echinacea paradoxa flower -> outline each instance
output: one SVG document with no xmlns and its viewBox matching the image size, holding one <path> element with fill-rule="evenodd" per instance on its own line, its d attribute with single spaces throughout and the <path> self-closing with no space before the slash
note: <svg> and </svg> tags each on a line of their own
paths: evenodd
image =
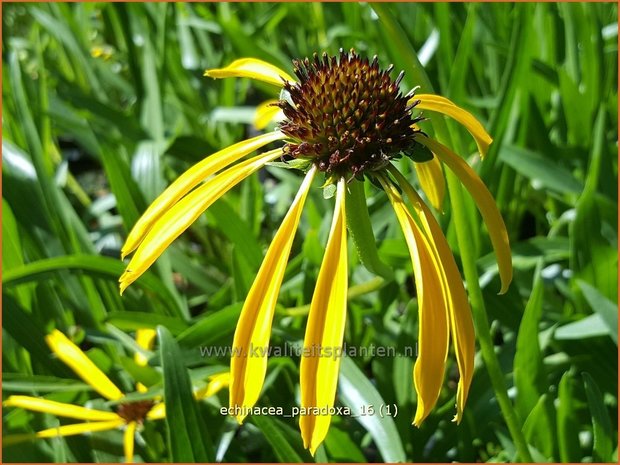
<svg viewBox="0 0 620 465">
<path fill-rule="evenodd" d="M 442 144 L 423 133 L 416 124 L 422 120 L 419 109 L 442 113 L 461 123 L 474 138 L 482 157 L 493 140 L 473 116 L 444 97 L 411 91 L 404 95 L 398 90 L 403 73 L 393 80 L 390 76 L 392 66 L 382 71 L 376 59 L 362 59 L 352 50 L 333 57 L 315 55 L 313 60 L 293 61 L 296 79 L 271 64 L 253 58 L 238 59 L 225 68 L 209 70 L 204 74 L 214 78 L 243 77 L 263 81 L 281 89 L 280 100 L 259 106 L 256 124 L 263 126 L 279 114 L 277 130 L 239 143 L 211 155 L 184 173 L 151 205 L 131 231 L 122 252 L 123 257 L 136 250 L 120 281 L 121 292 L 140 276 L 175 239 L 216 200 L 243 179 L 276 158 L 295 159 L 294 166 L 306 172 L 299 191 L 271 243 L 244 304 L 235 333 L 231 361 L 230 406 L 240 423 L 258 400 L 267 369 L 267 351 L 276 302 L 303 206 L 315 175 L 323 173 L 326 185 L 335 185 L 335 210 L 308 317 L 300 368 L 301 403 L 300 426 L 304 444 L 313 454 L 326 435 L 331 419 L 329 411 L 334 405 L 340 359 L 321 356 L 320 350 L 342 347 L 346 316 L 346 298 L 348 286 L 346 194 L 367 178 L 384 189 L 402 228 L 411 257 L 418 297 L 419 319 L 418 357 L 414 367 L 414 385 L 418 395 L 414 424 L 418 426 L 435 406 L 442 386 L 450 336 L 453 342 L 460 377 L 456 397 L 456 422 L 461 419 L 472 377 L 475 348 L 474 331 L 467 296 L 453 255 L 435 217 L 405 177 L 396 168 L 392 162 L 404 155 L 412 160 L 422 189 L 434 208 L 441 210 L 445 187 L 442 168 L 445 164 L 457 175 L 473 197 L 486 224 L 497 257 L 502 292 L 506 291 L 513 275 L 507 231 L 490 192 L 466 162 Z M 280 139 L 283 146 L 232 165 L 250 153 Z M 247 356 L 250 347 L 265 348 L 258 356 Z M 408 198 L 408 207 L 401 192 Z"/>
<path fill-rule="evenodd" d="M 162 419 L 166 416 L 165 404 L 157 399 L 151 400 L 123 401 L 125 395 L 90 359 L 84 352 L 61 332 L 56 329 L 45 338 L 53 353 L 83 380 L 105 399 L 116 403 L 116 411 L 100 410 L 36 397 L 16 395 L 9 396 L 3 403 L 3 407 L 15 407 L 37 412 L 46 413 L 62 417 L 86 421 L 82 423 L 72 424 L 47 429 L 31 434 L 22 434 L 10 435 L 3 438 L 3 443 L 7 445 L 38 438 L 51 438 L 59 436 L 69 436 L 92 432 L 120 429 L 124 429 L 124 454 L 126 463 L 133 463 L 136 430 L 146 421 Z M 228 384 L 228 372 L 213 376 L 206 387 L 194 393 L 196 399 L 202 399 L 213 395 Z M 142 349 L 149 350 L 152 346 L 156 332 L 151 329 L 141 329 L 136 331 L 136 342 Z M 148 363 L 146 359 L 141 353 L 135 353 L 135 362 L 142 367 Z M 146 392 L 147 388 L 139 382 L 136 387 L 138 392 Z"/>
</svg>

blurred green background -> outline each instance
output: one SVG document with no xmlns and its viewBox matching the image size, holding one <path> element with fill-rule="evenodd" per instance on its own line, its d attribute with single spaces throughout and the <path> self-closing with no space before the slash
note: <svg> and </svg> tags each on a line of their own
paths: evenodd
<svg viewBox="0 0 620 465">
<path fill-rule="evenodd" d="M 82 405 L 98 396 L 51 355 L 42 338 L 55 327 L 69 335 L 128 393 L 137 380 L 150 387 L 150 396 L 161 394 L 163 376 L 156 348 L 147 369 L 132 364 L 134 330 L 163 324 L 174 335 L 182 356 L 178 361 L 196 385 L 229 366 L 227 356 L 201 357 L 200 347 L 230 345 L 239 310 L 269 242 L 301 181 L 296 172 L 267 166 L 211 207 L 121 299 L 116 284 L 124 266 L 118 254 L 125 235 L 144 209 L 178 174 L 210 153 L 256 133 L 252 126 L 255 105 L 276 95 L 271 87 L 241 79 L 215 81 L 202 77 L 204 69 L 222 66 L 239 57 L 258 57 L 291 71 L 291 59 L 350 48 L 406 71 L 402 90 L 415 86 L 408 68 L 415 49 L 437 92 L 476 114 L 495 140 L 488 158 L 480 164 L 473 143 L 463 129 L 449 123 L 456 150 L 470 161 L 496 198 L 511 236 L 515 277 L 508 294 L 498 297 L 497 267 L 473 203 L 466 199 L 472 239 L 496 349 L 521 428 L 535 461 L 617 461 L 617 53 L 617 5 L 612 3 L 564 4 L 385 4 L 380 8 L 358 3 L 84 4 L 3 3 L 2 24 L 2 135 L 3 398 L 12 394 L 34 395 Z M 136 447 L 137 460 L 163 462 L 184 459 L 170 443 L 185 439 L 210 445 L 196 461 L 424 461 L 515 461 L 515 449 L 480 356 L 463 422 L 457 427 L 452 421 L 457 375 L 453 359 L 438 406 L 419 430 L 410 425 L 416 405 L 410 357 L 368 357 L 343 359 L 337 403 L 358 410 L 363 405 L 398 405 L 397 416 L 334 417 L 326 440 L 313 459 L 303 448 L 296 418 L 253 416 L 241 427 L 218 412 L 228 401 L 226 392 L 194 406 L 204 424 L 198 429 L 183 417 L 145 424 Z M 381 257 L 397 271 L 393 281 L 383 282 L 362 267 L 351 248 L 350 301 L 345 341 L 358 347 L 389 346 L 400 354 L 417 339 L 416 303 L 410 260 L 386 195 L 373 187 L 368 190 L 371 217 Z M 272 345 L 300 343 L 334 205 L 315 188 L 309 196 L 286 275 L 273 328 Z M 122 432 L 114 431 L 3 447 L 3 461 L 49 461 L 114 462 L 122 460 Z M 272 356 L 260 405 L 298 406 L 299 359 Z M 60 424 L 54 416 L 4 409 L 3 435 L 30 432 Z M 458 254 L 448 201 L 440 220 L 458 259 Z"/>
</svg>

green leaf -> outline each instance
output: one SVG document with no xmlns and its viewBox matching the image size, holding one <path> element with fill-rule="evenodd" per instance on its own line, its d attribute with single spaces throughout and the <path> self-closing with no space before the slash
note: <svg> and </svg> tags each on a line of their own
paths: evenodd
<svg viewBox="0 0 620 465">
<path fill-rule="evenodd" d="M 126 370 L 131 376 L 134 381 L 141 383 L 148 388 L 162 382 L 162 378 L 161 373 L 148 365 L 143 366 L 136 363 L 134 359 L 126 357 L 120 358 L 120 362 L 124 370 Z"/>
<path fill-rule="evenodd" d="M 555 409 L 551 397 L 547 394 L 543 394 L 535 405 L 525 422 L 523 428 L 524 433 L 527 441 L 545 456 L 548 461 L 552 461 L 555 454 L 555 447 L 557 441 L 555 436 L 556 432 Z"/>
<path fill-rule="evenodd" d="M 497 92 L 499 96 L 499 100 L 489 119 L 487 129 L 496 141 L 502 141 L 509 130 L 513 117 L 513 110 L 523 94 L 522 87 L 524 82 L 528 81 L 531 71 L 531 62 L 534 51 L 532 44 L 533 37 L 535 37 L 532 17 L 534 12 L 535 4 L 516 4 L 511 16 L 510 33 L 510 41 L 506 62 L 501 64 L 503 68 Z M 502 144 L 496 142 L 491 145 L 480 170 L 480 176 L 486 180 L 496 176 L 493 172 Z"/>
<path fill-rule="evenodd" d="M 556 329 L 554 335 L 555 339 L 560 340 L 580 340 L 595 337 L 611 335 L 609 326 L 603 319 L 600 314 L 593 314 L 582 319 L 562 326 Z"/>
<path fill-rule="evenodd" d="M 470 2 L 467 6 L 467 17 L 461 35 L 460 33 L 459 42 L 454 61 L 450 63 L 450 75 L 448 87 L 446 95 L 452 99 L 459 100 L 464 91 L 467 81 L 467 63 L 471 59 L 471 55 L 474 50 L 474 37 L 478 20 L 478 14 L 477 12 L 479 4 Z M 450 21 L 445 21 L 444 27 L 449 28 L 454 27 Z"/>
<path fill-rule="evenodd" d="M 278 420 L 268 416 L 258 415 L 252 416 L 252 421 L 262 432 L 266 439 L 272 447 L 273 451 L 280 462 L 285 463 L 303 463 L 304 461 L 296 452 L 282 432 L 283 425 L 280 425 Z"/>
<path fill-rule="evenodd" d="M 172 462 L 212 462 L 214 457 L 212 442 L 203 423 L 197 404 L 194 399 L 187 369 L 183 366 L 181 353 L 177 343 L 171 334 L 166 328 L 159 326 L 157 330 L 159 340 L 164 382 L 164 400 L 166 407 L 166 421 L 168 429 L 168 438 Z"/>
<path fill-rule="evenodd" d="M 232 251 L 232 264 L 231 268 L 234 286 L 234 290 L 233 299 L 237 301 L 242 301 L 245 299 L 254 280 L 255 274 L 248 264 L 244 256 L 239 251 L 237 247 L 234 247 Z"/>
<path fill-rule="evenodd" d="M 50 273 L 69 270 L 82 272 L 94 277 L 100 277 L 113 280 L 115 283 L 124 270 L 124 264 L 119 260 L 97 256 L 77 254 L 40 260 L 6 272 L 3 277 L 3 283 L 7 286 L 14 286 L 19 284 L 48 279 Z M 170 312 L 183 315 L 174 297 L 166 287 L 151 273 L 146 272 L 136 284 L 158 296 Z"/>
<path fill-rule="evenodd" d="M 24 224 L 29 224 L 49 231 L 50 225 L 47 218 L 42 191 L 37 179 L 35 168 L 26 153 L 8 140 L 2 139 L 2 169 L 3 187 L 2 192 L 3 202 L 7 202 L 13 209 L 13 213 L 17 221 Z M 9 243 L 3 246 L 8 247 Z"/>
<path fill-rule="evenodd" d="M 343 404 L 349 407 L 354 415 L 359 415 L 356 419 L 370 434 L 378 448 L 382 458 L 386 462 L 406 462 L 406 457 L 402 443 L 392 417 L 385 415 L 381 416 L 379 412 L 385 402 L 377 390 L 357 366 L 354 361 L 345 356 L 341 361 L 339 384 L 339 396 Z M 372 415 L 361 415 L 362 406 L 367 409 L 371 405 L 376 413 Z"/>
<path fill-rule="evenodd" d="M 422 85 L 424 92 L 433 93 L 433 88 L 408 38 L 408 36 L 402 28 L 390 10 L 389 6 L 379 2 L 373 2 L 370 5 L 378 17 L 382 27 L 380 31 L 386 38 L 385 42 L 389 47 L 393 60 L 398 67 L 408 70 L 403 79 L 406 85 L 411 88 L 414 85 Z"/>
<path fill-rule="evenodd" d="M 23 266 L 24 263 L 22 251 L 22 245 L 17 221 L 8 203 L 3 196 L 2 203 L 2 270 L 7 270 Z M 31 295 L 28 289 L 18 289 L 16 292 L 17 299 L 21 306 L 29 307 L 29 303 L 31 299 Z M 3 143 L 3 155 L 5 155 L 4 148 Z"/>
<path fill-rule="evenodd" d="M 4 330 L 29 352 L 31 361 L 37 363 L 43 367 L 48 367 L 55 375 L 70 377 L 72 372 L 60 362 L 52 358 L 51 352 L 45 341 L 46 334 L 42 331 L 36 320 L 22 308 L 18 304 L 13 297 L 3 293 L 2 300 L 5 316 L 2 320 L 2 326 Z"/>
<path fill-rule="evenodd" d="M 164 134 L 164 122 L 159 79 L 160 75 L 157 65 L 156 52 L 152 41 L 146 40 L 142 48 L 143 52 L 142 60 L 142 73 L 143 87 L 145 92 L 141 108 L 141 120 L 143 127 L 145 127 L 155 141 L 159 142 L 162 141 Z M 133 15 L 134 25 L 140 30 L 142 25 L 146 23 L 145 18 L 140 15 Z M 156 175 L 161 175 L 161 171 L 153 174 Z"/>
<path fill-rule="evenodd" d="M 111 149 L 104 145 L 100 150 L 101 159 L 116 202 L 116 206 L 121 216 L 126 230 L 129 231 L 140 217 L 140 213 L 146 209 L 146 204 L 142 193 L 135 181 L 131 176 L 130 169 L 126 161 L 118 154 L 116 150 Z"/>
<path fill-rule="evenodd" d="M 618 266 L 617 244 L 615 249 L 603 234 L 603 224 L 600 210 L 596 195 L 602 161 L 605 149 L 605 110 L 601 105 L 595 122 L 594 139 L 585 186 L 576 206 L 576 215 L 571 228 L 571 267 L 577 277 L 582 279 L 595 287 L 603 296 L 613 301 L 617 300 Z"/>
<path fill-rule="evenodd" d="M 223 336 L 230 334 L 234 331 L 242 306 L 241 302 L 229 306 L 223 309 L 212 313 L 203 318 L 183 332 L 179 335 L 178 340 L 179 344 L 186 346 L 193 347 L 198 345 L 205 346 L 211 345 Z"/>
<path fill-rule="evenodd" d="M 362 463 L 366 462 L 366 458 L 361 450 L 359 444 L 354 440 L 354 435 L 350 433 L 348 425 L 345 424 L 346 431 L 340 428 L 333 423 L 325 440 L 325 449 L 329 455 L 331 461 L 338 462 L 352 462 Z"/>
<path fill-rule="evenodd" d="M 5 392 L 39 393 L 44 392 L 58 392 L 89 391 L 94 390 L 91 386 L 83 382 L 51 376 L 11 373 L 2 373 L 2 385 Z"/>
<path fill-rule="evenodd" d="M 154 329 L 159 325 L 164 326 L 174 334 L 179 334 L 188 328 L 188 324 L 180 319 L 163 315 L 145 312 L 131 311 L 129 312 L 113 312 L 108 315 L 106 322 L 111 324 L 125 331 L 132 331 L 149 328 Z"/>
<path fill-rule="evenodd" d="M 221 199 L 209 207 L 208 214 L 213 216 L 216 220 L 217 226 L 235 246 L 238 251 L 241 255 L 254 270 L 258 270 L 262 261 L 263 254 L 257 240 L 253 238 L 252 230 L 248 225 L 236 212 L 231 206 L 229 202 L 224 199 Z"/>
<path fill-rule="evenodd" d="M 301 159 L 296 159 L 288 160 L 285 162 L 277 162 L 275 161 L 267 163 L 266 165 L 285 169 L 290 169 L 299 170 L 304 172 L 308 171 L 312 164 L 311 160 Z M 335 194 L 335 187 L 334 185 L 332 196 Z M 330 198 L 329 196 L 324 198 Z"/>
<path fill-rule="evenodd" d="M 602 394 L 594 380 L 586 371 L 582 375 L 584 380 L 584 384 L 587 398 L 592 418 L 594 442 L 593 447 L 593 462 L 612 462 L 612 457 L 613 445 L 612 438 L 613 436 L 611 423 L 608 412 L 605 406 Z"/>
<path fill-rule="evenodd" d="M 549 189 L 554 190 L 560 193 L 580 193 L 583 189 L 581 183 L 562 165 L 549 158 L 528 149 L 512 145 L 508 145 L 503 147 L 500 153 L 500 160 L 510 165 L 513 169 L 527 178 L 532 182 L 537 189 Z"/>
<path fill-rule="evenodd" d="M 215 276 L 199 261 L 197 261 L 182 248 L 173 243 L 166 252 L 169 256 L 169 260 L 173 270 L 181 275 L 190 285 L 195 286 L 204 294 L 208 295 L 212 295 L 218 292 L 222 287 L 224 278 L 220 276 Z"/>
<path fill-rule="evenodd" d="M 144 140 L 137 144 L 136 150 L 131 159 L 131 170 L 133 179 L 143 193 L 147 201 L 151 202 L 157 198 L 163 191 L 165 187 L 165 182 L 162 175 L 161 161 L 163 154 L 167 148 L 168 142 L 164 141 Z"/>
<path fill-rule="evenodd" d="M 323 186 L 323 199 L 328 200 L 334 197 L 336 193 L 337 189 L 337 187 L 335 183 L 330 183 Z"/>
<path fill-rule="evenodd" d="M 9 205 L 3 197 L 2 202 L 3 221 L 2 219 L 2 235 L 3 239 L 2 250 L 2 268 L 5 270 L 21 266 L 24 264 L 22 253 L 22 248 L 16 220 L 12 211 Z"/>
<path fill-rule="evenodd" d="M 180 49 L 182 52 L 182 63 L 184 68 L 189 70 L 198 68 L 199 57 L 195 47 L 190 28 L 187 19 L 188 13 L 185 4 L 181 3 L 175 4 L 177 12 L 177 20 L 176 24 L 180 43 Z"/>
<path fill-rule="evenodd" d="M 417 163 L 423 163 L 431 160 L 435 157 L 432 152 L 429 148 L 425 146 L 420 144 L 416 144 L 412 151 L 406 152 L 404 154 L 413 161 Z"/>
<path fill-rule="evenodd" d="M 583 293 L 586 300 L 590 306 L 600 318 L 607 328 L 609 335 L 617 345 L 618 343 L 618 306 L 605 297 L 596 289 L 585 282 L 578 279 L 577 283 Z"/>
<path fill-rule="evenodd" d="M 580 448 L 579 433 L 580 426 L 576 412 L 576 400 L 574 392 L 575 388 L 575 382 L 574 378 L 570 372 L 565 372 L 559 384 L 557 412 L 557 430 L 559 454 L 560 461 L 564 463 L 571 462 L 578 462 L 582 456 Z"/>
<path fill-rule="evenodd" d="M 541 276 L 542 263 L 539 261 L 534 277 L 533 289 L 525 309 L 519 328 L 516 345 L 516 350 L 514 362 L 514 377 L 517 390 L 517 397 L 516 408 L 522 418 L 526 418 L 534 407 L 545 390 L 545 380 L 541 354 L 538 337 L 538 327 L 541 316 L 544 291 L 543 280 Z"/>
</svg>

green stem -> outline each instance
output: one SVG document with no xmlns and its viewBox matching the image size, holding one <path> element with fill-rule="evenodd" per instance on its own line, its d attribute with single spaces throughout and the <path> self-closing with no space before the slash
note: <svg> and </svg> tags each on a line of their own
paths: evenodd
<svg viewBox="0 0 620 465">
<path fill-rule="evenodd" d="M 452 212 L 463 269 L 471 304 L 476 332 L 481 354 L 491 381 L 497 400 L 517 450 L 518 455 L 524 463 L 533 461 L 521 429 L 522 422 L 518 417 L 508 395 L 506 383 L 494 347 L 490 331 L 490 327 L 480 286 L 474 250 L 470 246 L 471 231 L 469 231 L 465 214 L 462 189 L 459 179 L 452 172 L 446 172 L 447 176 Z"/>
<path fill-rule="evenodd" d="M 349 288 L 347 294 L 347 300 L 351 300 L 365 294 L 379 290 L 384 285 L 385 281 L 382 277 L 375 277 L 363 283 L 358 284 Z M 290 316 L 298 316 L 307 315 L 310 308 L 310 303 L 302 306 L 286 308 L 283 313 Z"/>
<path fill-rule="evenodd" d="M 382 277 L 387 280 L 393 279 L 393 272 L 391 268 L 381 261 L 376 246 L 376 241 L 372 228 L 366 201 L 364 189 L 364 183 L 354 180 L 348 184 L 348 191 L 345 204 L 346 208 L 347 226 L 354 243 L 361 262 L 369 271 Z"/>
<path fill-rule="evenodd" d="M 477 257 L 471 245 L 472 232 L 468 225 L 461 184 L 457 176 L 448 170 L 446 173 L 451 204 L 451 209 L 466 283 L 470 299 L 475 327 L 482 357 L 491 381 L 500 408 L 516 448 L 519 459 L 525 462 L 532 462 L 533 460 L 521 429 L 522 424 L 508 396 L 507 386 L 493 344 L 483 296 L 481 291 L 476 263 Z M 398 45 L 403 66 L 411 73 L 414 80 L 428 92 L 433 92 L 433 87 L 413 48 L 407 39 L 407 36 L 389 10 L 387 5 L 379 3 L 370 3 L 389 35 Z M 430 118 L 438 139 L 452 147 L 451 139 L 446 122 L 442 116 L 432 112 L 428 112 Z"/>
</svg>

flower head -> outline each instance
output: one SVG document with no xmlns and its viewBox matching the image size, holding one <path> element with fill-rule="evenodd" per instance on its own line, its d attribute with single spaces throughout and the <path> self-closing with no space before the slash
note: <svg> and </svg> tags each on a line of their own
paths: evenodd
<svg viewBox="0 0 620 465">
<path fill-rule="evenodd" d="M 391 67 L 382 71 L 376 58 L 370 61 L 342 51 L 337 57 L 322 56 L 293 62 L 296 79 L 271 64 L 251 58 L 238 59 L 225 68 L 206 71 L 206 75 L 214 78 L 243 77 L 264 81 L 281 89 L 280 100 L 259 106 L 257 121 L 263 127 L 274 117 L 280 121 L 277 130 L 237 144 L 208 157 L 180 176 L 149 208 L 130 232 L 122 255 L 136 251 L 120 280 L 121 291 L 138 278 L 179 234 L 183 232 L 206 208 L 241 180 L 277 157 L 291 157 L 305 174 L 299 190 L 272 241 L 243 306 L 234 338 L 231 361 L 230 404 L 240 422 L 259 398 L 267 367 L 267 349 L 278 295 L 305 200 L 317 172 L 326 174 L 326 184 L 336 185 L 334 215 L 309 312 L 303 348 L 336 348 L 342 345 L 346 319 L 346 298 L 348 289 L 346 204 L 350 184 L 370 179 L 385 191 L 400 224 L 411 256 L 418 295 L 419 319 L 419 351 L 412 378 L 419 398 L 413 424 L 419 425 L 435 406 L 442 386 L 450 336 L 453 342 L 460 377 L 456 398 L 456 420 L 460 421 L 473 374 L 474 332 L 468 301 L 454 257 L 433 214 L 392 161 L 404 155 L 413 161 L 423 191 L 435 209 L 441 210 L 445 189 L 443 163 L 456 173 L 475 200 L 486 223 L 498 261 L 503 293 L 513 277 L 506 229 L 489 191 L 466 162 L 446 147 L 421 132 L 417 125 L 422 119 L 419 109 L 440 112 L 462 123 L 474 138 L 483 157 L 492 140 L 475 117 L 441 96 L 415 93 L 415 89 L 404 95 L 398 89 L 403 73 L 391 79 Z M 300 426 L 305 446 L 314 453 L 327 434 L 331 417 L 315 413 L 334 406 L 340 360 L 313 350 L 304 350 L 301 359 L 301 411 Z M 284 146 L 239 162 L 243 157 L 278 139 Z M 250 346 L 264 348 L 260 356 L 248 356 Z"/>
<path fill-rule="evenodd" d="M 50 438 L 60 436 L 68 436 L 92 432 L 120 429 L 124 430 L 124 451 L 126 464 L 133 462 L 135 438 L 136 431 L 146 421 L 156 420 L 164 418 L 166 413 L 165 404 L 157 398 L 137 401 L 123 401 L 125 395 L 90 359 L 79 347 L 58 330 L 55 330 L 45 338 L 53 353 L 70 368 L 85 382 L 106 399 L 116 403 L 115 411 L 93 409 L 66 403 L 53 401 L 36 397 L 16 395 L 11 396 L 3 403 L 3 407 L 15 407 L 37 412 L 46 413 L 62 417 L 85 421 L 85 423 L 70 424 L 44 430 L 32 434 L 19 434 L 4 437 L 4 444 L 11 444 L 37 438 Z M 148 350 L 152 347 L 155 331 L 150 329 L 136 331 L 136 341 L 142 349 Z M 223 378 L 218 378 L 217 383 L 209 389 L 210 382 L 206 390 L 195 393 L 196 398 L 209 397 L 227 384 Z M 147 361 L 142 354 L 136 353 L 135 360 L 140 365 L 145 365 Z M 137 391 L 146 392 L 146 387 L 138 383 Z"/>
<path fill-rule="evenodd" d="M 293 61 L 298 82 L 285 81 L 283 88 L 288 97 L 275 104 L 282 109 L 285 119 L 280 125 L 280 130 L 289 137 L 283 151 L 295 158 L 309 159 L 320 170 L 333 176 L 360 175 L 367 171 L 376 171 L 386 167 L 390 160 L 412 150 L 416 143 L 414 137 L 419 130 L 414 129 L 413 124 L 420 121 L 421 117 L 413 118 L 411 112 L 416 102 L 409 104 L 407 97 L 401 94 L 398 86 L 404 74 L 402 73 L 394 80 L 390 78 L 390 69 L 380 70 L 376 56 L 371 62 L 353 53 L 341 52 L 340 57 L 314 56 L 314 60 Z"/>
</svg>

